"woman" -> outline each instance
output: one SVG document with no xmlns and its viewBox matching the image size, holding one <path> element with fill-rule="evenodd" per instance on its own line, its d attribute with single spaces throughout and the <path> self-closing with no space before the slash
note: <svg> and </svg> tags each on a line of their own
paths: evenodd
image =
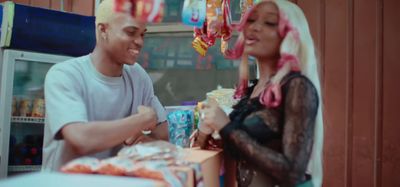
<svg viewBox="0 0 400 187">
<path fill-rule="evenodd" d="M 239 38 L 235 49 L 230 57 L 244 57 L 240 69 L 240 82 L 235 96 L 241 99 L 232 112 L 228 117 L 214 102 L 210 102 L 204 106 L 200 131 L 205 132 L 212 130 L 219 131 L 224 145 L 224 151 L 228 152 L 237 162 L 237 181 L 240 186 L 321 186 L 322 180 L 322 164 L 321 160 L 323 133 L 320 97 L 320 85 L 313 43 L 305 16 L 297 6 L 289 1 L 283 0 L 264 0 L 253 6 L 243 18 L 240 27 L 242 32 Z M 259 70 L 259 78 L 247 87 L 247 54 L 257 59 Z"/>
</svg>

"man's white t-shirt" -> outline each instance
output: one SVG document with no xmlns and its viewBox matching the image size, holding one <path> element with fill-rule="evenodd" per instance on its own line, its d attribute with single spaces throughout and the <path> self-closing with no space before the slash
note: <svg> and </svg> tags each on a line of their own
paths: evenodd
<svg viewBox="0 0 400 187">
<path fill-rule="evenodd" d="M 69 145 L 68 146 L 62 138 L 60 131 L 65 125 L 76 122 L 105 121 L 120 119 L 137 113 L 137 106 L 142 105 L 149 106 L 155 109 L 158 116 L 158 122 L 166 121 L 166 115 L 165 110 L 154 93 L 152 82 L 150 78 L 143 68 L 138 64 L 130 65 L 124 65 L 123 72 L 121 77 L 108 77 L 97 71 L 92 63 L 89 55 L 76 58 L 54 65 L 48 72 L 46 76 L 45 83 L 46 118 L 44 132 L 43 157 L 42 170 L 59 170 L 60 167 L 67 162 L 78 157 Z M 103 158 L 115 155 L 120 146 L 114 148 L 94 155 L 89 155 L 99 158 Z"/>
</svg>

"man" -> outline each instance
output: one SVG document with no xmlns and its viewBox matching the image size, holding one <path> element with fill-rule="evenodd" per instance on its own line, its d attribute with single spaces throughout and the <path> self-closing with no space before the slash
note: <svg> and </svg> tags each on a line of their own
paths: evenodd
<svg viewBox="0 0 400 187">
<path fill-rule="evenodd" d="M 43 151 L 43 170 L 57 170 L 65 163 L 75 158 L 88 155 L 100 158 L 110 157 L 115 154 L 123 143 L 129 143 L 159 139 L 168 140 L 168 135 L 165 111 L 154 93 L 151 79 L 141 66 L 135 62 L 143 45 L 144 34 L 146 30 L 146 24 L 132 17 L 129 12 L 114 12 L 115 0 L 104 0 L 99 6 L 96 16 L 96 47 L 91 54 L 54 65 L 49 71 L 46 77 L 45 84 L 46 118 Z M 152 130 L 151 135 L 143 135 L 142 131 Z"/>
</svg>

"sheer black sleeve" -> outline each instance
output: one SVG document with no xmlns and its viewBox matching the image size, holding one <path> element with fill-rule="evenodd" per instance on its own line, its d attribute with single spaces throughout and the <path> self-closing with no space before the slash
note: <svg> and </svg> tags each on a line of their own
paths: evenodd
<svg viewBox="0 0 400 187">
<path fill-rule="evenodd" d="M 241 154 L 242 158 L 251 163 L 264 173 L 272 176 L 284 186 L 293 186 L 297 183 L 303 180 L 312 148 L 315 122 L 318 106 L 318 96 L 315 88 L 307 78 L 301 76 L 292 79 L 283 87 L 283 91 L 286 92 L 283 109 L 282 148 L 282 152 L 275 151 L 259 143 L 246 132 L 238 128 L 233 128 L 238 126 L 238 124 L 224 127 L 220 133 L 225 145 L 227 144 Z"/>
</svg>

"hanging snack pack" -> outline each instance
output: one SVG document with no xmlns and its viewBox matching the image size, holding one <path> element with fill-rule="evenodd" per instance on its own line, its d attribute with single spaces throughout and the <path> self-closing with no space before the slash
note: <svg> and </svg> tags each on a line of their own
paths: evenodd
<svg viewBox="0 0 400 187">
<path fill-rule="evenodd" d="M 254 2 L 252 1 L 254 0 L 241 0 L 240 2 L 241 16 L 243 16 L 246 12 L 248 10 L 252 7 Z"/>
<path fill-rule="evenodd" d="M 221 51 L 224 55 L 228 47 L 228 42 L 231 37 L 231 29 L 228 24 L 230 21 L 230 10 L 229 8 L 230 0 L 206 0 L 206 20 L 201 28 L 195 28 L 194 33 L 194 41 L 191 43 L 194 48 L 200 55 L 205 56 L 206 53 L 209 47 L 214 46 L 216 39 L 220 38 L 222 39 L 221 44 Z"/>
<path fill-rule="evenodd" d="M 116 4 L 115 9 L 116 12 L 130 12 L 131 15 L 137 19 L 148 22 L 153 23 L 158 23 L 162 21 L 164 14 L 164 7 L 165 5 L 164 0 L 115 0 Z"/>
<path fill-rule="evenodd" d="M 193 24 L 185 20 L 190 18 L 190 14 L 184 12 L 191 12 L 187 9 L 183 9 L 183 23 L 192 26 L 197 26 L 194 30 L 194 39 L 192 43 L 193 48 L 202 56 L 205 56 L 209 48 L 215 44 L 216 39 L 221 38 L 221 53 L 227 58 L 231 58 L 232 54 L 237 52 L 229 50 L 228 42 L 231 38 L 233 30 L 240 30 L 240 25 L 232 22 L 231 16 L 231 12 L 230 8 L 231 0 L 206 0 L 206 19 L 202 27 Z M 240 0 L 241 16 L 242 20 L 244 16 L 253 5 L 253 4 L 262 0 Z M 195 0 L 185 0 L 191 2 Z M 201 22 L 196 22 L 198 24 Z M 239 23 L 243 24 L 242 22 Z"/>
<path fill-rule="evenodd" d="M 199 28 L 203 27 L 206 17 L 206 0 L 185 0 L 182 11 L 182 22 L 187 25 L 192 26 Z"/>
</svg>

